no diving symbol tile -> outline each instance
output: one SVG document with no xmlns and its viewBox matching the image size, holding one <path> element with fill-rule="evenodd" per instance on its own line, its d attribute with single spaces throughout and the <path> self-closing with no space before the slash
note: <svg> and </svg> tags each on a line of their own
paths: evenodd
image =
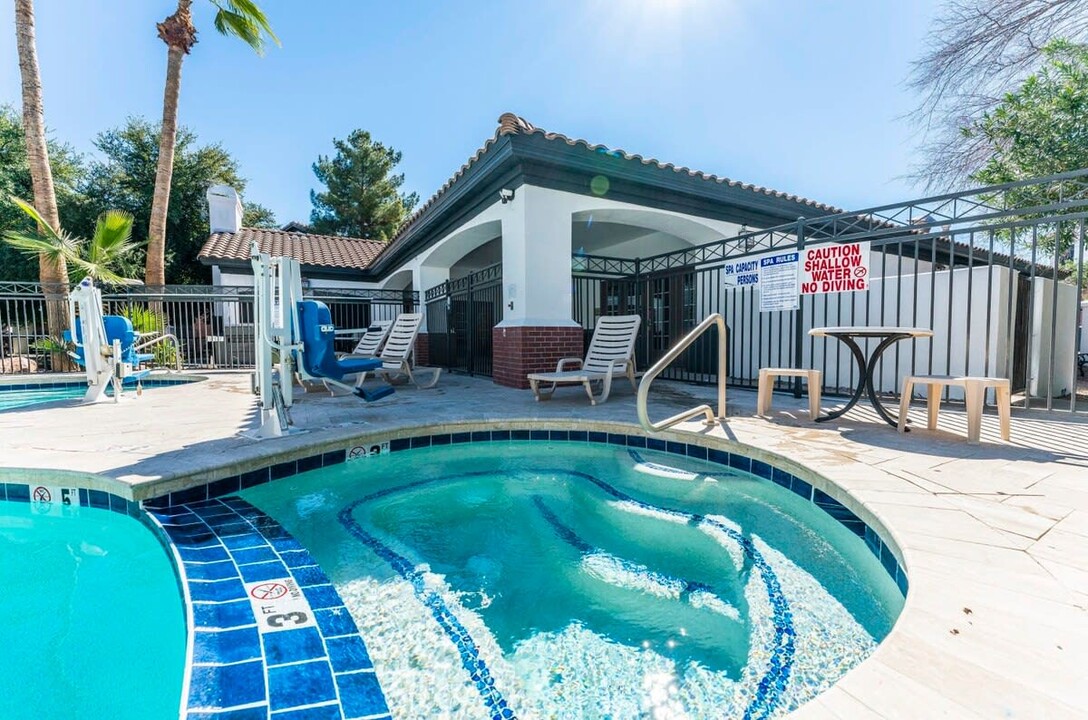
<svg viewBox="0 0 1088 720">
<path fill-rule="evenodd" d="M 390 443 L 387 441 L 375 444 L 355 446 L 347 450 L 346 457 L 349 461 L 386 454 L 390 452 Z"/>
<path fill-rule="evenodd" d="M 293 578 L 286 578 L 246 583 L 244 586 L 254 614 L 257 619 L 259 632 L 268 633 L 313 626 L 317 624 L 312 609 Z"/>
<path fill-rule="evenodd" d="M 275 600 L 287 594 L 288 590 L 287 586 L 283 584 L 274 582 L 267 582 L 256 586 L 249 591 L 250 596 L 255 599 L 261 601 L 268 601 Z"/>
<path fill-rule="evenodd" d="M 32 509 L 35 513 L 43 515 L 64 515 L 73 513 L 79 508 L 78 489 L 39 485 L 30 487 L 30 501 Z"/>
</svg>

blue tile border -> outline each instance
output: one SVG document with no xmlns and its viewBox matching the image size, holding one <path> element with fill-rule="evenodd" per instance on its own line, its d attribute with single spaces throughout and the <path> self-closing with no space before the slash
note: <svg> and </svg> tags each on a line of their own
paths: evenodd
<svg viewBox="0 0 1088 720">
<path fill-rule="evenodd" d="M 389 711 L 364 642 L 343 601 L 315 560 L 272 518 L 236 495 L 148 509 L 148 517 L 177 555 L 184 594 L 192 619 L 189 625 L 192 651 L 184 688 L 187 720 L 209 717 L 278 717 L 283 713 L 322 711 L 335 718 L 389 718 Z M 295 597 L 289 613 L 269 608 L 259 615 L 245 588 L 258 592 L 262 582 L 286 594 L 291 584 Z"/>
<path fill-rule="evenodd" d="M 435 434 L 424 433 L 391 439 L 388 444 L 389 452 L 470 442 L 548 441 L 606 444 L 665 452 L 704 460 L 745 472 L 777 484 L 815 505 L 863 540 L 905 596 L 908 588 L 907 574 L 879 534 L 842 503 L 804 480 L 782 469 L 747 455 L 689 443 L 631 434 L 594 431 L 564 430 L 534 430 L 529 428 L 510 430 L 481 430 Z M 144 502 L 145 507 L 165 507 L 195 498 L 205 499 L 236 491 L 231 489 L 237 484 L 243 489 L 296 473 L 282 474 L 293 464 L 296 472 L 339 464 L 352 455 L 353 447 L 342 450 L 320 453 L 214 481 L 208 484 L 158 497 Z"/>
<path fill-rule="evenodd" d="M 186 720 L 236 717 L 268 719 L 274 711 L 319 707 L 331 709 L 329 717 L 389 719 L 389 711 L 361 635 L 338 594 L 314 559 L 272 518 L 240 498 L 205 499 L 211 488 L 237 488 L 238 475 L 174 495 L 201 499 L 169 506 L 147 507 L 102 490 L 79 488 L 71 497 L 71 505 L 114 512 L 137 520 L 155 534 L 172 561 L 186 613 L 185 623 L 190 637 L 191 654 L 186 670 Z M 317 617 L 314 626 L 258 634 L 258 621 L 242 583 L 291 577 Z M 30 503 L 42 484 L 0 483 L 0 500 Z M 326 453 L 331 463 L 343 462 L 343 455 Z M 276 674 L 278 664 L 286 667 L 302 669 Z"/>
<path fill-rule="evenodd" d="M 70 389 L 79 388 L 84 389 L 88 386 L 85 378 L 77 381 L 22 383 L 0 383 L 0 394 L 6 391 L 44 389 Z M 196 377 L 177 378 L 161 377 L 154 378 L 144 378 L 141 383 L 145 387 L 158 387 L 189 384 L 195 382 L 200 382 L 204 378 Z M 135 378 L 125 378 L 125 385 L 136 385 Z"/>
</svg>

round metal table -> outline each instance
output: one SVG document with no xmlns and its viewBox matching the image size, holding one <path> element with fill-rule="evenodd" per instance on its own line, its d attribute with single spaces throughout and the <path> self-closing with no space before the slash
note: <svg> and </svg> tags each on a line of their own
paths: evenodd
<svg viewBox="0 0 1088 720">
<path fill-rule="evenodd" d="M 933 331 L 925 328 L 869 326 L 816 327 L 809 331 L 809 335 L 815 337 L 834 337 L 849 348 L 856 362 L 859 373 L 858 382 L 853 395 L 847 404 L 843 407 L 816 418 L 816 422 L 826 422 L 838 418 L 854 407 L 866 391 L 874 409 L 883 420 L 893 427 L 898 427 L 898 419 L 889 413 L 880 402 L 873 385 L 873 377 L 876 365 L 884 352 L 898 341 L 910 339 L 929 338 L 933 336 Z M 868 359 L 856 339 L 879 338 L 880 341 Z"/>
</svg>

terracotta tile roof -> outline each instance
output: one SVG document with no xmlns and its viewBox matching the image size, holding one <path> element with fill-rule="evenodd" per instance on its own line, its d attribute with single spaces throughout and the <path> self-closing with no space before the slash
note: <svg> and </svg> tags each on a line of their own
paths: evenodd
<svg viewBox="0 0 1088 720">
<path fill-rule="evenodd" d="M 755 185 L 737 181 L 685 167 L 663 162 L 653 158 L 648 158 L 619 149 L 614 149 L 598 144 L 592 144 L 582 139 L 573 139 L 559 133 L 549 132 L 536 127 L 523 118 L 512 113 L 506 113 L 499 117 L 499 127 L 495 137 L 511 134 L 540 135 L 546 139 L 560 141 L 572 146 L 582 146 L 594 152 L 607 154 L 624 159 L 637 161 L 650 166 L 685 174 L 712 182 L 755 192 L 800 203 L 827 212 L 841 212 L 836 207 L 798 196 Z"/>
<path fill-rule="evenodd" d="M 261 251 L 274 256 L 281 255 L 295 258 L 303 265 L 338 268 L 361 269 L 367 268 L 385 247 L 383 242 L 354 238 L 303 233 L 277 229 L 255 228 L 241 228 L 239 232 L 233 233 L 223 232 L 210 234 L 198 255 L 200 259 L 249 261 L 252 241 L 256 240 Z"/>
<path fill-rule="evenodd" d="M 541 135 L 545 140 L 561 142 L 573 147 L 581 146 L 593 152 L 602 153 L 627 160 L 637 161 L 641 164 L 688 175 L 714 183 L 799 203 L 827 213 L 844 212 L 839 208 L 795 195 L 699 171 L 616 149 L 540 129 L 518 115 L 508 112 L 500 116 L 496 132 L 443 185 L 400 226 L 387 246 L 387 251 L 392 251 L 395 244 L 427 210 L 440 200 L 445 193 L 502 137 L 508 135 Z"/>
</svg>

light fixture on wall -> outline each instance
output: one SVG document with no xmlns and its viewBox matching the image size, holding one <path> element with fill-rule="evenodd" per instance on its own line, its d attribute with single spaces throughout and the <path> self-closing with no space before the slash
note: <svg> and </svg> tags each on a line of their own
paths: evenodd
<svg viewBox="0 0 1088 720">
<path fill-rule="evenodd" d="M 499 192 L 499 197 L 502 204 L 506 204 L 513 200 L 515 195 L 515 190 L 508 188 L 502 188 Z"/>
</svg>

